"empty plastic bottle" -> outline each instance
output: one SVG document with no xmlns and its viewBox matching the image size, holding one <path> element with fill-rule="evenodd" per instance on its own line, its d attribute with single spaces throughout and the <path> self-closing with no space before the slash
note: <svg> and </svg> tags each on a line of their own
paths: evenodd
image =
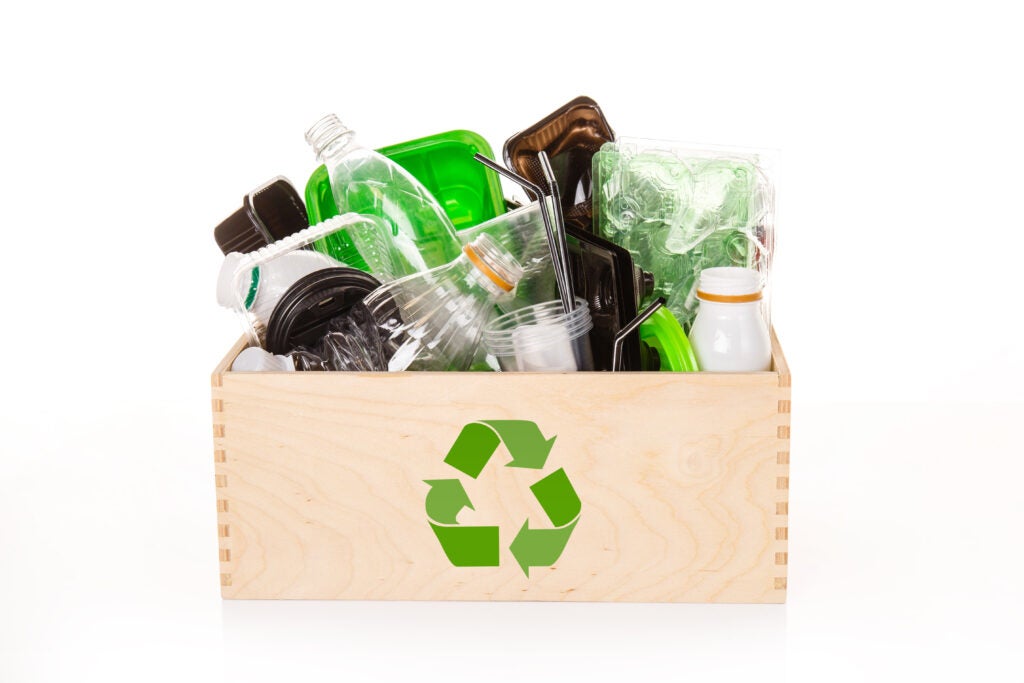
<svg viewBox="0 0 1024 683">
<path fill-rule="evenodd" d="M 313 125 L 304 135 L 318 158 L 327 168 L 336 205 L 340 213 L 352 212 L 383 217 L 389 224 L 395 247 L 414 272 L 422 271 L 448 263 L 459 255 L 461 246 L 452 224 L 443 209 L 425 187 L 398 164 L 375 151 L 361 147 L 354 139 L 354 133 L 334 115 L 328 115 Z M 362 268 L 365 262 L 359 253 L 358 246 L 343 233 L 328 235 L 316 244 L 316 248 L 347 264 Z"/>
<path fill-rule="evenodd" d="M 450 264 L 400 279 L 378 288 L 362 302 L 374 317 L 388 358 L 388 370 L 468 370 L 479 347 L 484 326 L 495 312 L 495 301 L 513 291 L 524 271 L 518 262 L 489 235 L 483 234 L 464 247 L 461 255 Z"/>
</svg>

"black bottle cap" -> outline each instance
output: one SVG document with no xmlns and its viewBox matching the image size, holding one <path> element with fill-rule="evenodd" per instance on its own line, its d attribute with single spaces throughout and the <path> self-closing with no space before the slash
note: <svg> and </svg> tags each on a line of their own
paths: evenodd
<svg viewBox="0 0 1024 683">
<path fill-rule="evenodd" d="M 345 313 L 368 294 L 380 286 L 380 282 L 366 272 L 346 267 L 337 267 L 318 270 L 298 280 L 284 294 L 275 307 L 267 323 L 266 338 L 266 349 L 275 354 L 286 354 L 298 347 L 316 345 L 326 332 L 332 319 Z"/>
<path fill-rule="evenodd" d="M 279 177 L 269 181 L 243 197 L 243 206 L 218 225 L 214 231 L 215 240 L 225 255 L 232 252 L 249 253 L 308 227 L 308 216 L 300 195 L 287 179 Z"/>
</svg>

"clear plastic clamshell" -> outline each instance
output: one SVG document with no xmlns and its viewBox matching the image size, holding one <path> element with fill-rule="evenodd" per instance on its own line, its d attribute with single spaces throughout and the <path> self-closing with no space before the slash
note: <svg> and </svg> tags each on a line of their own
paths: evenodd
<svg viewBox="0 0 1024 683">
<path fill-rule="evenodd" d="M 696 292 L 701 272 L 706 268 L 731 266 L 755 269 L 760 274 L 765 293 L 763 314 L 770 325 L 770 279 L 774 240 L 775 197 L 772 176 L 776 156 L 771 152 L 724 148 L 699 147 L 676 142 L 622 138 L 604 145 L 593 158 L 595 229 L 599 235 L 629 250 L 638 266 L 654 275 L 655 288 L 649 297 L 665 296 L 668 308 L 687 330 L 695 317 L 698 304 Z"/>
</svg>

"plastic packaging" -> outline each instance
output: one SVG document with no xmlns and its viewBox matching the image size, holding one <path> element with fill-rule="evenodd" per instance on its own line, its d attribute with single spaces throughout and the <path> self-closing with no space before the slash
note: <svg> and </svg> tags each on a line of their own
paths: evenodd
<svg viewBox="0 0 1024 683">
<path fill-rule="evenodd" d="M 582 95 L 567 103 L 527 129 L 510 137 L 504 144 L 503 155 L 509 168 L 531 181 L 543 186 L 545 181 L 538 159 L 539 152 L 544 151 L 549 157 L 560 192 L 566 226 L 586 231 L 591 231 L 592 157 L 604 144 L 616 138 L 596 101 Z"/>
<path fill-rule="evenodd" d="M 470 366 L 476 353 L 483 327 L 493 313 L 495 301 L 512 291 L 522 274 L 522 269 L 512 257 L 487 235 L 482 235 L 464 248 L 464 254 L 447 266 L 399 280 L 378 290 L 366 300 L 366 306 L 374 316 L 384 339 L 389 358 L 388 370 L 465 370 Z"/>
<path fill-rule="evenodd" d="M 245 254 L 234 252 L 227 255 L 224 260 L 218 284 L 218 302 L 225 307 L 236 307 L 239 300 L 243 300 L 242 306 L 250 311 L 262 325 L 266 325 L 278 301 L 295 282 L 316 271 L 337 266 L 337 262 L 324 254 L 307 250 L 295 250 L 281 255 L 259 266 L 252 266 L 252 259 Z M 249 273 L 248 281 L 236 275 L 243 270 Z"/>
<path fill-rule="evenodd" d="M 472 228 L 460 231 L 459 236 L 465 245 L 483 235 L 488 235 L 503 249 L 514 256 L 523 271 L 513 297 L 504 297 L 498 302 L 502 312 L 549 301 L 557 297 L 553 270 L 551 265 L 550 252 L 541 216 L 540 205 L 535 202 L 518 208 Z"/>
<path fill-rule="evenodd" d="M 760 153 L 726 150 L 692 149 L 680 143 L 650 141 L 622 138 L 606 145 L 594 156 L 595 202 L 595 226 L 600 235 L 628 249 L 639 266 L 655 275 L 655 295 L 666 296 L 668 307 L 686 329 L 690 327 L 697 310 L 696 288 L 700 273 L 706 268 L 732 266 L 757 269 L 763 286 L 767 288 L 774 245 L 774 189 L 769 177 L 770 159 Z M 770 310 L 765 299 L 764 316 L 770 320 Z"/>
<path fill-rule="evenodd" d="M 635 266 L 631 254 L 625 249 L 593 234 L 569 226 L 566 231 L 575 295 L 587 301 L 593 326 L 589 336 L 595 370 L 611 370 L 613 341 L 619 330 L 637 315 L 639 301 L 650 298 L 654 290 L 653 278 Z M 462 239 L 471 239 L 481 234 L 491 235 L 504 249 L 520 258 L 524 271 L 514 297 L 501 299 L 497 305 L 505 313 L 557 299 L 557 290 L 538 202 L 533 202 L 459 234 Z M 646 369 L 694 370 L 691 351 L 682 328 L 666 311 L 641 326 L 640 341 L 634 335 L 625 342 L 622 369 L 630 371 Z M 647 350 L 648 340 L 654 351 Z"/>
<path fill-rule="evenodd" d="M 307 212 L 298 193 L 285 177 L 276 177 L 243 197 L 243 206 L 218 225 L 214 231 L 215 241 L 225 255 L 232 252 L 248 253 L 302 230 L 308 226 Z"/>
<path fill-rule="evenodd" d="M 257 346 L 245 348 L 236 358 L 231 365 L 232 372 L 295 371 L 293 359 L 287 355 L 275 355 Z"/>
<path fill-rule="evenodd" d="M 640 326 L 639 333 L 642 350 L 641 370 L 651 371 L 698 372 L 700 368 L 690 342 L 676 318 L 668 309 L 661 308 Z"/>
<path fill-rule="evenodd" d="M 284 293 L 267 323 L 265 348 L 274 353 L 287 353 L 300 346 L 316 344 L 327 332 L 332 320 L 346 313 L 380 285 L 370 274 L 344 266 L 316 271 L 297 281 Z"/>
<path fill-rule="evenodd" d="M 396 162 L 420 182 L 440 204 L 457 231 L 472 227 L 504 213 L 506 209 L 500 181 L 496 174 L 474 161 L 473 154 L 481 153 L 492 157 L 491 147 L 479 134 L 465 130 L 453 130 L 377 149 L 377 152 Z M 310 222 L 316 222 L 338 214 L 326 166 L 319 166 L 310 177 L 305 188 L 306 203 Z"/>
<path fill-rule="evenodd" d="M 653 290 L 653 282 L 634 266 L 632 258 L 627 250 L 595 235 L 570 227 L 567 231 L 568 243 L 574 289 L 577 295 L 586 298 L 594 324 L 590 335 L 594 356 L 594 367 L 599 370 L 612 370 L 612 351 L 615 338 L 621 328 L 630 322 L 638 314 L 638 302 Z M 625 340 L 622 370 L 640 370 L 641 349 L 636 335 Z"/>
<path fill-rule="evenodd" d="M 463 253 L 450 264 L 401 279 L 381 287 L 366 298 L 364 304 L 376 322 L 388 361 L 388 370 L 467 370 L 473 362 L 484 326 L 493 314 L 496 300 L 513 291 L 523 272 L 518 262 L 489 235 L 483 234 L 463 248 Z"/>
<path fill-rule="evenodd" d="M 347 313 L 331 320 L 326 333 L 315 346 L 297 348 L 291 355 L 297 371 L 387 371 L 387 355 L 375 320 L 364 304 L 358 303 L 349 309 Z"/>
<path fill-rule="evenodd" d="M 407 171 L 393 161 L 374 151 L 360 147 L 354 140 L 354 133 L 333 114 L 315 123 L 306 133 L 306 140 L 313 148 L 318 160 L 323 162 L 329 175 L 336 207 L 339 211 L 378 216 L 388 221 L 392 241 L 405 262 L 416 272 L 446 264 L 459 255 L 460 244 L 452 224 L 434 197 Z M 328 236 L 316 244 L 316 248 L 351 266 L 372 272 L 372 267 L 360 250 L 345 234 Z"/>
<path fill-rule="evenodd" d="M 288 353 L 276 355 L 257 346 L 249 347 L 243 350 L 232 364 L 232 371 L 247 372 L 282 371 L 386 371 L 386 358 L 374 320 L 365 307 L 358 303 L 345 314 L 332 319 L 321 338 L 312 346 L 301 346 Z"/>
<path fill-rule="evenodd" d="M 586 301 L 577 297 L 575 308 L 569 313 L 565 313 L 560 299 L 518 309 L 493 320 L 485 328 L 483 337 L 486 348 L 495 357 L 502 371 L 562 372 L 594 369 L 589 333 L 593 326 Z"/>
<path fill-rule="evenodd" d="M 745 372 L 771 370 L 771 344 L 767 326 L 761 314 L 759 305 L 762 295 L 759 275 L 754 271 L 742 268 L 722 267 L 705 269 L 701 274 L 697 294 L 700 304 L 689 337 L 701 369 L 708 371 Z"/>
<path fill-rule="evenodd" d="M 270 245 L 246 254 L 234 252 L 225 257 L 218 279 L 217 288 L 218 303 L 239 313 L 244 328 L 250 341 L 258 345 L 280 302 L 297 282 L 326 269 L 341 268 L 346 265 L 326 255 L 305 248 L 327 235 L 340 233 L 361 244 L 382 244 L 386 249 L 380 252 L 377 261 L 383 264 L 388 260 L 390 246 L 387 237 L 388 225 L 378 217 L 346 214 L 328 220 L 277 241 Z M 352 269 L 352 275 L 364 277 L 370 290 L 375 288 L 379 280 Z M 281 348 L 278 353 L 289 350 Z M 383 265 L 379 270 L 388 270 Z"/>
</svg>

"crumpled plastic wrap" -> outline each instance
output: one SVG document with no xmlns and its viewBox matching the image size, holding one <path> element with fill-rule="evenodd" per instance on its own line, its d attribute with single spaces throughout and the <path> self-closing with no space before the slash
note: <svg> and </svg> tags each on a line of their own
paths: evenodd
<svg viewBox="0 0 1024 683">
<path fill-rule="evenodd" d="M 347 313 L 332 319 L 327 332 L 316 347 L 299 347 L 291 353 L 296 370 L 305 371 L 387 371 L 389 355 L 385 352 L 375 319 L 365 305 L 360 303 L 354 305 Z"/>
</svg>

